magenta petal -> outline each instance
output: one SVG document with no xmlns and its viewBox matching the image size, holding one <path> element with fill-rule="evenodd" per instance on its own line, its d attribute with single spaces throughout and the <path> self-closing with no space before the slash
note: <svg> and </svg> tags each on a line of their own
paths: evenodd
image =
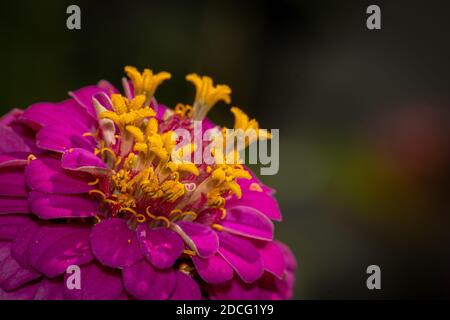
<svg viewBox="0 0 450 320">
<path fill-rule="evenodd" d="M 1 289 L 0 290 L 0 300 L 30 300 L 34 299 L 34 297 L 40 285 L 40 283 L 31 283 L 29 284 L 24 286 L 16 290 L 11 292 L 7 292 Z"/>
<path fill-rule="evenodd" d="M 99 222 L 92 230 L 91 237 L 91 242 L 92 250 L 97 259 L 104 265 L 115 268 L 121 268 L 130 266 L 140 260 L 142 257 L 135 231 L 130 230 L 125 220 L 114 218 Z"/>
<path fill-rule="evenodd" d="M 214 286 L 213 290 L 215 297 L 220 300 L 255 300 L 259 299 L 260 295 L 260 290 L 256 284 L 248 284 L 243 282 L 238 279 L 234 279 L 226 283 L 216 286 Z"/>
<path fill-rule="evenodd" d="M 218 251 L 222 256 L 233 268 L 238 274 L 244 282 L 250 283 L 260 278 L 263 273 L 263 267 L 261 258 L 257 250 L 249 240 L 223 232 L 219 233 L 220 247 Z"/>
<path fill-rule="evenodd" d="M 170 298 L 172 300 L 201 300 L 201 292 L 199 287 L 197 283 L 191 277 L 180 271 L 176 271 L 175 274 L 176 282 L 174 290 Z"/>
<path fill-rule="evenodd" d="M 31 244 L 31 242 L 36 233 L 39 229 L 39 225 L 36 221 L 30 220 L 20 226 L 16 234 L 11 246 L 11 254 L 18 262 L 22 267 L 28 268 L 30 267 L 28 259 L 28 249 Z"/>
<path fill-rule="evenodd" d="M 49 193 L 70 194 L 85 193 L 93 189 L 93 186 L 88 185 L 87 177 L 70 172 L 66 172 L 61 168 L 61 164 L 59 160 L 51 158 L 42 158 L 31 161 L 29 165 L 27 166 L 26 171 L 27 182 L 30 188 L 33 190 Z"/>
<path fill-rule="evenodd" d="M 143 224 L 138 226 L 136 231 L 141 250 L 146 258 L 150 261 L 155 268 L 162 269 L 171 267 L 182 253 L 184 248 L 184 243 L 180 236 L 173 231 L 163 227 L 157 228 L 150 228 Z"/>
<path fill-rule="evenodd" d="M 43 149 L 58 152 L 63 152 L 72 148 L 82 148 L 90 150 L 94 150 L 95 146 L 95 142 L 90 137 L 86 137 L 82 136 L 86 131 L 82 130 L 78 131 L 69 126 L 59 125 L 55 124 L 53 125 L 49 125 L 39 130 L 36 136 L 36 142 L 37 146 Z"/>
<path fill-rule="evenodd" d="M 89 85 L 91 86 L 86 86 L 75 91 L 69 92 L 69 95 L 73 97 L 80 105 L 84 107 L 86 111 L 91 117 L 95 118 L 97 117 L 95 109 L 92 102 L 92 98 L 97 94 L 101 92 L 107 92 L 106 90 L 96 85 Z"/>
<path fill-rule="evenodd" d="M 10 214 L 12 215 L 0 215 L 0 240 L 9 240 L 15 238 L 17 233 L 21 226 L 30 221 L 30 217 L 26 215 Z"/>
<path fill-rule="evenodd" d="M 245 167 L 246 170 L 251 174 L 252 178 L 250 179 L 238 179 L 238 184 L 240 185 L 242 192 L 242 196 L 239 200 L 235 195 L 227 201 L 226 208 L 230 208 L 236 206 L 247 206 L 252 207 L 264 214 L 271 219 L 277 221 L 281 221 L 282 218 L 280 209 L 276 200 L 273 196 L 274 190 L 264 185 L 255 175 L 251 170 Z"/>
<path fill-rule="evenodd" d="M 45 219 L 67 218 L 74 217 L 89 217 L 96 216 L 99 212 L 99 203 L 96 201 L 81 195 L 72 195 L 48 194 L 37 191 L 31 191 L 29 197 L 30 205 L 32 212 L 39 216 L 40 218 Z"/>
<path fill-rule="evenodd" d="M 157 271 L 145 260 L 144 260 L 130 267 L 125 268 L 123 271 L 123 276 L 124 286 L 128 293 L 129 293 L 134 297 L 138 299 L 149 300 L 165 300 L 169 298 L 174 289 L 176 280 L 174 271 L 170 269 Z"/>
<path fill-rule="evenodd" d="M 251 207 L 241 206 L 235 206 L 227 210 L 227 215 L 225 219 L 221 224 L 224 230 L 230 233 L 262 240 L 273 240 L 273 223 L 264 215 Z"/>
<path fill-rule="evenodd" d="M 96 175 L 101 175 L 108 174 L 109 170 L 104 162 L 98 157 L 91 152 L 84 149 L 75 148 L 65 152 L 62 157 L 61 162 L 61 166 L 65 169 L 71 170 L 75 171 L 86 172 Z"/>
<path fill-rule="evenodd" d="M 18 167 L 27 165 L 28 162 L 26 158 L 29 154 L 29 152 L 25 153 L 19 152 L 16 153 L 0 154 L 0 168 L 9 167 Z"/>
<path fill-rule="evenodd" d="M 208 226 L 193 222 L 181 221 L 176 223 L 188 237 L 184 239 L 191 248 L 201 257 L 205 258 L 210 256 L 217 252 L 219 245 L 219 240 L 217 235 L 215 231 Z"/>
<path fill-rule="evenodd" d="M 28 282 L 36 279 L 40 277 L 40 274 L 35 271 L 21 267 L 14 258 L 10 255 L 10 243 L 1 242 L 0 245 L 0 286 L 3 290 L 8 291 L 14 290 Z"/>
<path fill-rule="evenodd" d="M 64 299 L 63 292 L 63 288 L 64 286 L 61 280 L 53 280 L 44 278 L 41 282 L 35 294 L 34 299 L 35 300 L 62 300 Z"/>
<path fill-rule="evenodd" d="M 30 212 L 28 200 L 26 198 L 6 197 L 0 196 L 0 215 L 2 214 L 15 213 L 28 213 Z"/>
<path fill-rule="evenodd" d="M 216 254 L 208 258 L 191 257 L 197 271 L 199 275 L 202 279 L 208 283 L 214 284 L 218 284 L 230 280 L 233 276 L 233 270 L 230 266 L 219 254 Z"/>
<path fill-rule="evenodd" d="M 3 153 L 25 152 L 29 152 L 30 150 L 25 141 L 24 138 L 15 132 L 9 127 L 4 125 L 0 125 L 0 153 L 5 154 Z"/>
<path fill-rule="evenodd" d="M 57 125 L 69 127 L 77 130 L 81 133 L 85 132 L 96 125 L 95 119 L 87 114 L 85 110 L 73 99 L 69 99 L 59 103 L 50 103 L 46 102 L 33 104 L 24 111 L 22 118 L 24 120 L 28 123 L 44 127 L 51 125 Z"/>
<path fill-rule="evenodd" d="M 23 167 L 9 167 L 7 168 L 0 168 L 0 195 L 4 196 L 23 197 L 28 197 L 28 192 L 25 181 L 25 176 Z"/>
<path fill-rule="evenodd" d="M 280 249 L 283 254 L 286 266 L 287 271 L 294 273 L 297 268 L 297 262 L 294 255 L 288 246 L 278 241 L 275 241 L 276 244 Z"/>
<path fill-rule="evenodd" d="M 50 225 L 41 227 L 36 233 L 32 240 L 28 251 L 30 264 L 36 269 L 48 277 L 54 277 L 63 273 L 69 265 L 80 265 L 90 262 L 93 258 L 89 245 L 89 241 L 90 227 L 71 225 Z"/>
<path fill-rule="evenodd" d="M 92 263 L 81 267 L 80 270 L 81 281 L 79 290 L 75 288 L 69 289 L 67 283 L 71 274 L 67 273 L 65 275 L 64 284 L 64 297 L 68 299 L 77 300 L 115 300 L 120 296 L 123 290 L 121 273 L 119 271 L 105 267 L 104 266 Z"/>
<path fill-rule="evenodd" d="M 273 242 L 266 242 L 261 241 L 255 242 L 255 246 L 256 246 L 261 256 L 263 262 L 263 266 L 265 270 L 271 273 L 280 279 L 283 278 L 286 268 L 285 259 L 282 251 L 278 245 Z"/>
</svg>

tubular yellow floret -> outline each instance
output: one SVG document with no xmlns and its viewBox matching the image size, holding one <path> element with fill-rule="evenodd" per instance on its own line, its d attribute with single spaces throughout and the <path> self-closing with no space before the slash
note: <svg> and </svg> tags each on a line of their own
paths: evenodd
<svg viewBox="0 0 450 320">
<path fill-rule="evenodd" d="M 171 78 L 171 74 L 165 71 L 154 74 L 152 70 L 148 69 L 144 69 L 142 75 L 135 67 L 129 66 L 125 66 L 125 72 L 132 82 L 133 83 L 134 91 L 135 95 L 144 95 L 145 97 L 144 101 L 147 106 L 151 99 L 154 95 L 157 89 L 162 82 Z"/>
<path fill-rule="evenodd" d="M 226 85 L 218 85 L 214 86 L 213 81 L 210 77 L 206 76 L 201 77 L 194 73 L 186 76 L 186 80 L 194 84 L 196 90 L 195 101 L 193 107 L 193 120 L 201 120 L 205 117 L 208 112 L 217 102 L 222 101 L 228 104 L 231 102 L 231 89 Z"/>
</svg>

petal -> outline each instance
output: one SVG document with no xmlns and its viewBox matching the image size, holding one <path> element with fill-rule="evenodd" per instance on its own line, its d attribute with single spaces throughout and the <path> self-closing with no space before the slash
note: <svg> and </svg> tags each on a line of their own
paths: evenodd
<svg viewBox="0 0 450 320">
<path fill-rule="evenodd" d="M 130 230 L 125 220 L 116 218 L 103 220 L 92 229 L 91 238 L 91 242 L 92 250 L 97 259 L 104 265 L 115 268 L 121 268 L 130 266 L 140 260 L 142 257 L 135 231 Z"/>
<path fill-rule="evenodd" d="M 244 239 L 221 231 L 219 234 L 220 243 L 220 247 L 218 251 L 222 256 L 238 274 L 244 282 L 250 283 L 260 278 L 263 273 L 263 267 L 261 257 L 257 250 L 251 242 Z"/>
<path fill-rule="evenodd" d="M 0 289 L 0 300 L 30 300 L 34 299 L 34 297 L 40 285 L 39 283 L 32 283 L 30 284 L 22 287 L 16 290 L 11 292 L 7 292 L 3 290 Z"/>
<path fill-rule="evenodd" d="M 62 281 L 58 280 L 53 280 L 45 278 L 42 281 L 39 285 L 39 286 L 34 296 L 34 300 L 62 300 L 64 299 L 63 292 L 63 285 Z"/>
<path fill-rule="evenodd" d="M 238 206 L 245 206 L 253 208 L 259 211 L 265 215 L 269 218 L 276 221 L 281 221 L 281 212 L 279 208 L 278 204 L 275 198 L 271 195 L 267 193 L 258 191 L 253 191 L 249 190 L 245 191 L 243 189 L 242 193 L 242 197 L 239 199 L 235 196 L 228 200 L 225 207 L 229 210 L 231 208 Z"/>
<path fill-rule="evenodd" d="M 30 150 L 25 141 L 26 140 L 9 127 L 4 125 L 0 125 L 0 153 L 2 154 L 6 153 L 21 152 L 29 152 Z"/>
<path fill-rule="evenodd" d="M 30 221 L 29 215 L 24 215 L 13 214 L 9 215 L 0 215 L 0 240 L 7 240 L 14 239 L 17 233 L 21 226 Z"/>
<path fill-rule="evenodd" d="M 155 268 L 162 269 L 171 267 L 182 253 L 184 248 L 184 243 L 180 236 L 173 231 L 164 227 L 156 228 L 150 228 L 144 224 L 140 224 L 137 229 L 137 235 L 140 247 L 144 255 L 152 264 Z"/>
<path fill-rule="evenodd" d="M 98 157 L 91 152 L 87 150 L 78 148 L 73 149 L 65 152 L 62 157 L 61 162 L 61 166 L 65 169 L 76 171 L 92 173 L 94 175 L 101 175 L 108 174 L 110 170 L 107 169 L 107 165 Z"/>
<path fill-rule="evenodd" d="M 14 153 L 2 154 L 0 154 L 0 168 L 9 167 L 17 167 L 24 166 L 28 163 L 27 159 L 26 159 L 29 154 L 30 153 L 15 152 Z"/>
<path fill-rule="evenodd" d="M 123 289 L 121 273 L 116 270 L 108 268 L 98 264 L 93 263 L 80 267 L 80 289 L 72 288 L 74 289 L 69 289 L 67 282 L 72 280 L 70 278 L 71 274 L 66 273 L 64 281 L 64 297 L 68 299 L 77 300 L 116 300 L 122 293 Z"/>
<path fill-rule="evenodd" d="M 29 197 L 31 211 L 41 218 L 46 219 L 66 218 L 75 217 L 89 217 L 96 216 L 99 212 L 99 202 L 83 196 L 81 195 L 72 195 L 48 194 L 37 191 L 31 191 Z"/>
<path fill-rule="evenodd" d="M 10 197 L 6 197 L 0 196 L 0 215 L 2 214 L 15 213 L 30 213 L 29 204 L 28 200 L 25 198 Z"/>
<path fill-rule="evenodd" d="M 39 225 L 35 220 L 30 220 L 22 224 L 20 227 L 19 227 L 11 246 L 11 254 L 18 262 L 22 267 L 29 268 L 30 266 L 28 256 L 28 250 L 31 244 L 32 240 L 39 229 Z"/>
<path fill-rule="evenodd" d="M 54 277 L 63 273 L 69 265 L 80 265 L 90 262 L 93 258 L 90 250 L 89 241 L 90 227 L 71 225 L 48 225 L 40 228 L 36 233 L 32 240 L 28 251 L 30 264 L 36 269 L 48 277 Z"/>
<path fill-rule="evenodd" d="M 0 168 L 0 195 L 4 196 L 23 197 L 28 197 L 28 192 L 25 180 L 25 176 L 23 167 L 8 167 L 6 168 Z"/>
<path fill-rule="evenodd" d="M 225 220 L 221 224 L 224 230 L 230 233 L 262 240 L 272 240 L 274 228 L 271 220 L 257 210 L 251 207 L 241 206 L 235 206 L 227 210 L 227 214 Z"/>
<path fill-rule="evenodd" d="M 25 172 L 28 185 L 33 190 L 48 193 L 69 194 L 86 193 L 94 188 L 88 184 L 88 177 L 85 175 L 76 174 L 72 172 L 65 171 L 61 168 L 61 164 L 59 160 L 51 158 L 42 158 L 31 161 L 30 163 L 26 168 Z"/>
<path fill-rule="evenodd" d="M 180 271 L 176 271 L 175 274 L 176 282 L 174 290 L 170 298 L 172 300 L 201 300 L 201 293 L 200 289 L 198 285 L 191 277 Z"/>
<path fill-rule="evenodd" d="M 286 267 L 285 261 L 283 253 L 281 249 L 278 245 L 273 242 L 258 241 L 253 243 L 258 250 L 261 256 L 263 264 L 264 270 L 268 271 L 280 279 L 283 278 Z"/>
<path fill-rule="evenodd" d="M 0 259 L 0 286 L 3 290 L 7 291 L 11 291 L 16 289 L 26 283 L 36 279 L 40 277 L 40 274 L 30 269 L 26 269 L 20 266 L 16 260 L 11 256 L 10 251 L 10 243 L 0 243 L 0 251 L 2 251 L 2 259 Z"/>
<path fill-rule="evenodd" d="M 241 281 L 236 278 L 224 284 L 214 286 L 213 291 L 216 298 L 220 300 L 257 300 L 260 295 L 259 288 L 254 284 L 248 284 Z"/>
<path fill-rule="evenodd" d="M 279 242 L 280 241 L 275 241 L 275 242 L 278 246 L 282 252 L 283 254 L 286 266 L 286 269 L 291 272 L 295 272 L 295 271 L 297 268 L 297 263 L 296 259 L 294 255 L 288 246 L 283 243 Z"/>
<path fill-rule="evenodd" d="M 58 152 L 63 152 L 72 148 L 83 148 L 89 150 L 94 150 L 95 146 L 95 141 L 90 137 L 86 137 L 82 135 L 88 131 L 74 129 L 72 127 L 59 124 L 53 124 L 40 129 L 36 136 L 36 142 L 37 146 L 43 149 Z"/>
<path fill-rule="evenodd" d="M 193 222 L 181 221 L 176 223 L 183 232 L 181 235 L 188 245 L 190 247 L 201 257 L 205 258 L 211 256 L 218 251 L 219 244 L 219 240 L 217 235 L 215 231 L 208 226 Z"/>
<path fill-rule="evenodd" d="M 58 103 L 52 103 L 46 102 L 33 104 L 25 110 L 21 118 L 28 123 L 37 127 L 43 127 L 51 125 L 57 125 L 69 127 L 75 129 L 80 133 L 86 132 L 96 125 L 96 121 L 73 99 L 69 99 Z"/>
<path fill-rule="evenodd" d="M 168 299 L 174 289 L 176 280 L 174 271 L 170 269 L 157 271 L 145 260 L 142 261 L 130 267 L 125 268 L 123 271 L 123 276 L 124 286 L 128 293 L 129 293 L 134 297 L 138 299 L 153 300 L 163 300 Z"/>
<path fill-rule="evenodd" d="M 113 86 L 111 90 L 106 90 L 106 89 L 96 85 L 90 85 L 79 89 L 75 91 L 69 92 L 69 95 L 77 101 L 86 111 L 91 117 L 96 118 L 97 116 L 92 102 L 92 98 L 97 94 L 102 92 L 109 93 L 108 91 L 112 91 L 112 90 L 116 91 Z"/>
<path fill-rule="evenodd" d="M 230 266 L 219 254 L 216 254 L 206 259 L 195 256 L 191 258 L 199 275 L 202 279 L 208 283 L 215 284 L 222 283 L 229 280 L 233 277 L 233 270 Z"/>
</svg>

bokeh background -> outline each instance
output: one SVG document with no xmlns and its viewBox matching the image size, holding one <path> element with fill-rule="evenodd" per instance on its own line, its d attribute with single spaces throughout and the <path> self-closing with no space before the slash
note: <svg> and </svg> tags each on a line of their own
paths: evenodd
<svg viewBox="0 0 450 320">
<path fill-rule="evenodd" d="M 158 90 L 158 100 L 170 106 L 193 100 L 193 88 L 183 80 L 190 71 L 210 75 L 219 83 L 229 84 L 233 90 L 233 104 L 241 107 L 266 128 L 280 128 L 280 170 L 277 175 L 262 177 L 263 181 L 277 189 L 277 196 L 284 214 L 284 222 L 276 226 L 276 235 L 294 250 L 299 264 L 295 294 L 296 299 L 403 298 L 450 298 L 450 212 L 449 208 L 450 156 L 449 144 L 450 130 L 449 97 L 450 79 L 449 4 L 444 1 L 287 1 L 65 1 L 2 1 L 0 13 L 0 114 L 14 107 L 22 108 L 39 101 L 58 101 L 66 98 L 66 92 L 106 78 L 119 87 L 124 65 L 171 71 L 173 79 Z M 382 30 L 371 31 L 366 28 L 366 7 L 377 3 L 382 9 Z M 82 30 L 71 31 L 66 28 L 66 7 L 71 4 L 80 5 L 82 14 Z M 382 273 L 382 290 L 366 289 L 366 267 L 372 264 L 380 265 Z M 226 105 L 219 105 L 209 114 L 214 121 L 231 125 L 232 117 Z"/>
</svg>

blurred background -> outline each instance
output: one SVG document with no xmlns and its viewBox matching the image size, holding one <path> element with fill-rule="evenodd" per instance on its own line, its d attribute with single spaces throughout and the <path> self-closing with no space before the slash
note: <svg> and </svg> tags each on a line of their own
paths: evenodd
<svg viewBox="0 0 450 320">
<path fill-rule="evenodd" d="M 230 85 L 233 90 L 233 102 L 259 121 L 263 128 L 280 128 L 280 171 L 276 176 L 263 176 L 262 181 L 275 188 L 285 220 L 276 226 L 276 236 L 292 248 L 299 263 L 295 294 L 295 299 L 406 298 L 450 298 L 450 292 L 450 121 L 449 96 L 450 80 L 449 3 L 444 1 L 237 1 L 65 1 L 2 1 L 0 13 L 0 115 L 15 107 L 23 108 L 37 101 L 58 101 L 67 98 L 66 92 L 105 78 L 119 87 L 125 64 L 172 72 L 172 80 L 161 87 L 157 92 L 158 101 L 172 107 L 178 102 L 191 103 L 194 94 L 192 86 L 184 81 L 184 76 L 191 72 L 210 75 L 218 82 Z M 366 7 L 374 3 L 381 7 L 382 30 L 371 31 L 366 28 Z M 81 30 L 67 30 L 66 25 L 66 7 L 75 3 L 81 7 Z M 368 290 L 366 268 L 373 263 L 381 267 L 381 290 Z M 221 103 L 209 114 L 213 121 L 231 126 L 233 119 L 228 107 Z"/>
</svg>

